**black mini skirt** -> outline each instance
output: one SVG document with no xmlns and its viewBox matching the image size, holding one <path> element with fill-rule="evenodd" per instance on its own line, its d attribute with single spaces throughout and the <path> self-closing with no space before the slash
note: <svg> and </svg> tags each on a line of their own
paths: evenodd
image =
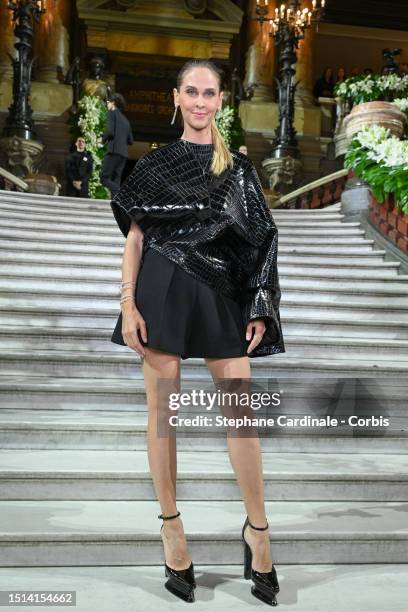
<svg viewBox="0 0 408 612">
<path fill-rule="evenodd" d="M 144 342 L 139 334 L 141 345 L 179 355 L 183 360 L 190 357 L 211 358 L 245 357 L 250 341 L 245 339 L 246 329 L 238 302 L 217 292 L 185 271 L 178 265 L 152 248 L 147 248 L 138 276 L 135 291 L 135 302 L 146 323 L 148 341 Z M 111 337 L 112 342 L 126 346 L 122 334 L 122 312 Z"/>
</svg>

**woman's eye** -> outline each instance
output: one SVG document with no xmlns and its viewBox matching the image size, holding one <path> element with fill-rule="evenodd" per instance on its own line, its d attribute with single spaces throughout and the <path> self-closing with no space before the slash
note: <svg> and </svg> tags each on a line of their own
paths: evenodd
<svg viewBox="0 0 408 612">
<path fill-rule="evenodd" d="M 195 94 L 198 93 L 194 90 L 186 90 L 187 94 Z M 212 91 L 208 91 L 210 92 L 206 92 L 206 95 L 213 96 L 216 94 Z"/>
</svg>

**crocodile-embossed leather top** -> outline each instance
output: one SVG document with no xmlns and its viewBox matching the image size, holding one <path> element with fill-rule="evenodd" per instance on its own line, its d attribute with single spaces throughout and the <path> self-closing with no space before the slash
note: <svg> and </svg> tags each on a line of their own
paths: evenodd
<svg viewBox="0 0 408 612">
<path fill-rule="evenodd" d="M 278 231 L 266 202 L 254 164 L 247 156 L 235 150 L 230 150 L 235 164 L 216 177 L 210 170 L 213 151 L 213 144 L 199 144 L 179 139 L 158 149 L 149 152 L 139 159 L 133 170 L 111 202 L 113 213 L 122 233 L 127 236 L 132 219 L 144 232 L 143 256 L 148 247 L 153 248 L 177 264 L 184 270 L 217 291 L 240 302 L 245 325 L 251 320 L 260 318 L 265 321 L 266 329 L 261 341 L 248 357 L 256 357 L 285 352 L 279 309 L 281 295 L 277 267 Z"/>
</svg>

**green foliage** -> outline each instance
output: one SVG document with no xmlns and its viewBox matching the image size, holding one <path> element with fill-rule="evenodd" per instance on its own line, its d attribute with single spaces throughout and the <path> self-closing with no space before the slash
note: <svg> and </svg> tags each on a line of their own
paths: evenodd
<svg viewBox="0 0 408 612">
<path fill-rule="evenodd" d="M 216 113 L 215 120 L 216 124 L 228 147 L 236 149 L 242 144 L 244 144 L 243 131 L 237 108 L 228 105 L 224 105 L 221 110 Z"/>
<path fill-rule="evenodd" d="M 231 127 L 231 148 L 237 150 L 240 146 L 245 144 L 244 133 L 242 126 L 241 120 L 239 116 L 239 112 L 237 107 L 234 107 L 234 111 L 233 120 Z"/>
</svg>

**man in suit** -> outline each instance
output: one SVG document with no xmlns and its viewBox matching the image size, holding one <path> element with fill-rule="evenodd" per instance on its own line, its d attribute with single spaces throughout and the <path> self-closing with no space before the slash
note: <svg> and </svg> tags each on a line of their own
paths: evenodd
<svg viewBox="0 0 408 612">
<path fill-rule="evenodd" d="M 93 171 L 93 158 L 90 152 L 86 151 L 85 139 L 82 137 L 78 137 L 75 143 L 76 150 L 67 157 L 65 162 L 67 181 L 67 195 L 76 197 L 89 198 L 88 183 Z"/>
<path fill-rule="evenodd" d="M 103 161 L 100 176 L 101 182 L 111 193 L 112 198 L 119 191 L 121 184 L 121 179 L 128 155 L 128 145 L 133 144 L 133 136 L 129 122 L 122 112 L 125 106 L 125 100 L 121 94 L 115 93 L 107 103 L 108 109 L 107 129 L 102 137 L 102 144 L 108 143 L 108 151 Z"/>
</svg>

